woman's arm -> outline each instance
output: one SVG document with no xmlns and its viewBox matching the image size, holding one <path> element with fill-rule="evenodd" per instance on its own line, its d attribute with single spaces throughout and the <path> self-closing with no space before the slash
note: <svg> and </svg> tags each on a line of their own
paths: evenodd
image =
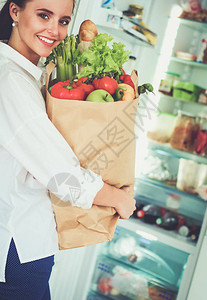
<svg viewBox="0 0 207 300">
<path fill-rule="evenodd" d="M 98 192 L 94 200 L 93 204 L 99 205 L 102 206 L 107 206 L 114 207 L 115 209 L 122 219 L 128 219 L 133 213 L 133 212 L 136 208 L 135 204 L 136 202 L 130 192 L 129 187 L 124 187 L 126 188 L 119 189 L 108 184 L 104 183 L 104 185 L 102 189 Z"/>
<path fill-rule="evenodd" d="M 9 71 L 9 65 L 4 74 L 0 73 L 0 145 L 8 151 L 22 167 L 34 177 L 37 181 L 43 185 L 43 188 L 48 189 L 64 201 L 70 201 L 72 205 L 84 208 L 90 208 L 97 193 L 103 186 L 103 182 L 101 177 L 89 170 L 81 168 L 78 159 L 69 145 L 60 133 L 48 118 L 45 109 L 44 101 L 39 90 L 30 78 L 27 78 L 19 72 Z M 75 188 L 77 192 L 71 193 L 70 186 Z M 67 183 L 62 182 L 64 178 L 67 179 Z M 59 184 L 55 183 L 58 177 Z M 51 187 L 51 181 L 54 182 Z"/>
</svg>

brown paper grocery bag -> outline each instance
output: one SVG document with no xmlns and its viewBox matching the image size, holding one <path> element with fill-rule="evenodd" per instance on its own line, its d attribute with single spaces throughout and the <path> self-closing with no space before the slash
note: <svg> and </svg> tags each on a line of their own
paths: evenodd
<svg viewBox="0 0 207 300">
<path fill-rule="evenodd" d="M 136 139 L 134 131 L 136 114 L 138 103 L 138 96 L 135 100 L 129 101 L 121 101 L 105 103 L 71 100 L 57 99 L 51 96 L 47 89 L 50 84 L 49 79 L 55 64 L 50 63 L 47 68 L 46 91 L 46 101 L 47 113 L 50 119 L 71 147 L 78 158 L 82 167 L 89 169 L 102 176 L 103 181 L 119 188 L 126 185 L 133 186 L 134 182 L 135 154 Z M 66 249 L 91 245 L 111 240 L 113 236 L 119 217 L 114 208 L 93 205 L 91 209 L 83 209 L 79 207 L 72 206 L 69 202 L 64 202 L 57 198 L 55 195 L 51 194 L 52 203 L 56 221 L 60 249 Z M 134 72 L 134 83 L 138 87 L 138 78 Z"/>
</svg>

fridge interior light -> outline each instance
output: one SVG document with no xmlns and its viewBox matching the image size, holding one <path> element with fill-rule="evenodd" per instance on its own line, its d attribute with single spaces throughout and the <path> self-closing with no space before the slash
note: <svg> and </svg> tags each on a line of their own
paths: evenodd
<svg viewBox="0 0 207 300">
<path fill-rule="evenodd" d="M 136 230 L 136 233 L 149 240 L 154 240 L 155 241 L 159 239 L 153 235 L 146 232 L 140 230 Z"/>
</svg>

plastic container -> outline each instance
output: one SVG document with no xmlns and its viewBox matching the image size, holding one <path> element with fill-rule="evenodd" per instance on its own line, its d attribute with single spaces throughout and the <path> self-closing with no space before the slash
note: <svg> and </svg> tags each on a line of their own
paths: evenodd
<svg viewBox="0 0 207 300">
<path fill-rule="evenodd" d="M 95 273 L 93 278 L 93 282 L 91 288 L 97 292 L 106 296 L 113 299 L 121 299 L 127 297 L 127 299 L 138 300 L 164 300 L 162 299 L 175 300 L 176 298 L 177 290 L 174 290 L 164 285 L 160 282 L 154 279 L 143 272 L 138 270 L 136 270 L 116 261 L 104 256 L 100 256 L 97 260 L 95 269 Z"/>
<path fill-rule="evenodd" d="M 170 143 L 171 147 L 178 149 L 183 151 L 192 152 L 195 150 L 196 143 L 195 143 L 199 127 L 199 125 L 196 120 L 196 117 L 187 113 L 179 111 L 177 116 L 176 119 L 174 129 L 170 139 Z"/>
<path fill-rule="evenodd" d="M 178 171 L 177 182 L 176 186 L 178 189 L 191 194 L 197 194 L 197 189 L 204 184 L 207 177 L 207 165 L 203 164 L 199 164 L 193 161 L 181 158 L 179 161 L 179 166 Z"/>
<path fill-rule="evenodd" d="M 195 102 L 198 101 L 199 96 L 200 92 L 201 94 L 202 88 L 192 83 L 188 82 L 184 82 L 180 81 L 181 82 L 174 83 L 173 88 L 173 97 L 178 98 L 183 100 Z"/>
<path fill-rule="evenodd" d="M 159 88 L 159 91 L 167 95 L 172 96 L 173 92 L 173 86 L 179 79 L 180 75 L 176 73 L 170 72 L 166 72 L 165 77 L 165 78 L 161 80 Z"/>
<path fill-rule="evenodd" d="M 159 113 L 154 116 L 151 121 L 149 127 L 147 134 L 147 137 L 158 142 L 163 143 L 168 143 L 171 137 L 173 130 L 176 118 L 176 115 L 171 114 L 167 113 Z"/>
</svg>

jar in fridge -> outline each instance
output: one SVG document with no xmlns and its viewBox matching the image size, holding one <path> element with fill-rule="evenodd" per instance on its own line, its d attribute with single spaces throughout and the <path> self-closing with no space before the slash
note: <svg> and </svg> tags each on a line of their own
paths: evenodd
<svg viewBox="0 0 207 300">
<path fill-rule="evenodd" d="M 147 136 L 148 138 L 156 141 L 162 143 L 168 143 L 171 137 L 173 131 L 175 119 L 176 119 L 176 115 L 167 113 L 158 113 L 153 116 L 148 129 Z"/>
<path fill-rule="evenodd" d="M 170 139 L 170 143 L 171 147 L 184 151 L 190 152 L 194 152 L 195 150 L 196 142 L 195 144 L 199 126 L 198 122 L 197 124 L 196 116 L 183 112 L 179 111 L 176 120 L 173 132 Z"/>
<path fill-rule="evenodd" d="M 176 73 L 170 72 L 166 72 L 165 75 L 165 77 L 161 80 L 159 88 L 159 91 L 167 95 L 172 96 L 173 90 L 173 86 L 176 81 L 179 80 L 180 75 Z"/>
<path fill-rule="evenodd" d="M 206 155 L 207 157 L 207 114 L 201 114 L 197 117 L 199 117 L 199 127 L 196 142 L 196 153 L 200 155 Z"/>
<path fill-rule="evenodd" d="M 207 174 L 207 165 L 203 164 L 197 163 L 193 161 L 181 158 L 180 160 L 179 158 L 179 164 L 176 187 L 180 190 L 187 193 L 193 194 L 197 194 L 198 192 L 199 187 L 203 186 L 206 182 Z"/>
</svg>

